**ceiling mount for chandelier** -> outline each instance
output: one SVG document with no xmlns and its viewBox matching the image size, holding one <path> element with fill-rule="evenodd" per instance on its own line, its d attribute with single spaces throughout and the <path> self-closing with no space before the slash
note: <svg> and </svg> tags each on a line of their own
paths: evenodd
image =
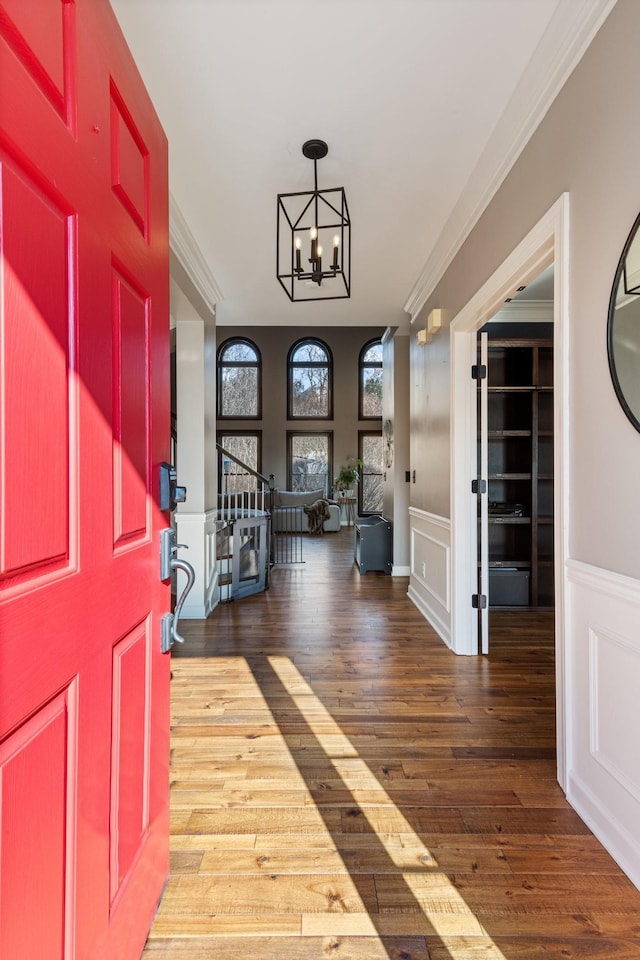
<svg viewBox="0 0 640 960">
<path fill-rule="evenodd" d="M 302 148 L 303 155 L 314 162 L 314 187 L 312 191 L 279 194 L 277 200 L 277 277 L 291 301 L 349 298 L 350 294 L 351 253 L 350 230 L 351 226 L 344 187 L 318 190 L 317 162 L 328 154 L 327 142 L 317 139 L 305 141 Z"/>
</svg>

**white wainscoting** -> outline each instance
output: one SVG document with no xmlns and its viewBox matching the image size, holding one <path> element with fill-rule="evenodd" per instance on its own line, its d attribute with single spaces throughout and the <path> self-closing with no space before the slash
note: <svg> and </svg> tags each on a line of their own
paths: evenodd
<svg viewBox="0 0 640 960">
<path fill-rule="evenodd" d="M 567 748 L 567 798 L 635 884 L 640 888 L 640 738 L 639 734 L 640 690 L 640 581 L 577 561 L 569 561 L 567 565 L 568 585 L 568 628 L 566 654 Z"/>
<path fill-rule="evenodd" d="M 204 513 L 175 513 L 178 543 L 187 545 L 188 549 L 184 551 L 179 551 L 179 556 L 192 564 L 196 575 L 195 583 L 182 609 L 181 617 L 188 619 L 205 619 L 218 601 L 218 577 L 215 559 L 216 510 L 212 510 Z M 184 577 L 180 573 L 177 585 L 178 594 L 184 585 Z"/>
<path fill-rule="evenodd" d="M 451 528 L 450 520 L 412 507 L 409 511 L 410 521 L 410 582 L 408 590 L 408 596 L 448 646 L 451 646 L 451 576 L 450 572 Z"/>
</svg>

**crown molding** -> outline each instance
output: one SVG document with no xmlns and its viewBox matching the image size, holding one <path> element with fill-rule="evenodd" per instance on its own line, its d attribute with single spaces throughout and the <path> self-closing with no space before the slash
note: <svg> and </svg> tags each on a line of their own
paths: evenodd
<svg viewBox="0 0 640 960">
<path fill-rule="evenodd" d="M 383 336 L 382 334 L 381 342 L 383 345 L 391 341 L 395 335 L 398 328 L 397 326 L 388 326 L 385 330 Z"/>
<path fill-rule="evenodd" d="M 221 291 L 173 195 L 170 192 L 169 203 L 169 231 L 170 247 L 202 298 L 213 312 L 217 303 L 224 299 Z"/>
<path fill-rule="evenodd" d="M 520 155 L 573 70 L 618 0 L 561 0 L 492 135 L 435 244 L 404 306 L 413 321 L 424 305 Z"/>
</svg>

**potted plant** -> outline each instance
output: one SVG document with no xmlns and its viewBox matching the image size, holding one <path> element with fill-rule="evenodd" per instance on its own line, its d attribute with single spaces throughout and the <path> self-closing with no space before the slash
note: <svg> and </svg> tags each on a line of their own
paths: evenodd
<svg viewBox="0 0 640 960">
<path fill-rule="evenodd" d="M 338 475 L 334 480 L 334 489 L 340 497 L 350 496 L 354 495 L 353 491 L 359 480 L 359 471 L 363 466 L 363 462 L 359 459 L 349 456 L 346 461 L 340 468 Z"/>
</svg>

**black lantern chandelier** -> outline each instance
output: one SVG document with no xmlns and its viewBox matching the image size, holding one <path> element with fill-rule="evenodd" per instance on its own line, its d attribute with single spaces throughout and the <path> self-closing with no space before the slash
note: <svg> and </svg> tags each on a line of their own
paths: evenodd
<svg viewBox="0 0 640 960">
<path fill-rule="evenodd" d="M 291 301 L 350 298 L 351 247 L 350 238 L 350 222 L 344 187 L 318 190 L 317 161 L 328 154 L 328 146 L 323 140 L 313 139 L 303 143 L 302 154 L 314 162 L 314 191 L 279 194 L 277 200 L 277 277 Z"/>
</svg>

